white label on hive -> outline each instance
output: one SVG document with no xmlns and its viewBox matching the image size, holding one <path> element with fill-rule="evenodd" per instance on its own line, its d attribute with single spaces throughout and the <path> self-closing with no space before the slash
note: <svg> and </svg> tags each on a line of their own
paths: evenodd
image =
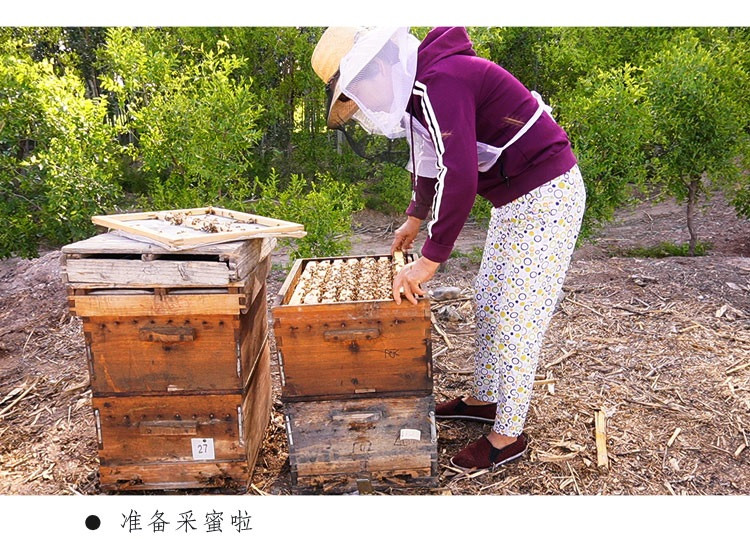
<svg viewBox="0 0 750 560">
<path fill-rule="evenodd" d="M 414 440 L 421 441 L 421 431 L 414 429 L 400 429 L 400 440 Z"/>
<path fill-rule="evenodd" d="M 193 460 L 215 460 L 214 443 L 213 438 L 191 438 Z"/>
</svg>

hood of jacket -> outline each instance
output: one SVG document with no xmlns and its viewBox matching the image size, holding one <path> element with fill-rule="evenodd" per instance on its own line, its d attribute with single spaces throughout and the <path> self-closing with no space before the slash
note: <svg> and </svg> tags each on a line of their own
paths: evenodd
<svg viewBox="0 0 750 560">
<path fill-rule="evenodd" d="M 419 76 L 427 69 L 439 61 L 447 57 L 458 54 L 464 55 L 477 56 L 472 47 L 471 41 L 465 28 L 463 27 L 436 27 L 429 32 L 419 46 L 418 55 L 417 76 Z"/>
</svg>

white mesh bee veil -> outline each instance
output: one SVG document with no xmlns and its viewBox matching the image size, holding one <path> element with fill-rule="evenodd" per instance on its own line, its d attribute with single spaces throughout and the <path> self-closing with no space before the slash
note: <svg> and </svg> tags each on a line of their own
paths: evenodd
<svg viewBox="0 0 750 560">
<path fill-rule="evenodd" d="M 402 121 L 411 93 L 416 73 L 419 40 L 408 33 L 408 28 L 378 27 L 374 28 L 364 28 L 356 35 L 353 47 L 340 61 L 340 77 L 337 84 L 334 99 L 341 93 L 354 101 L 359 109 L 352 118 L 370 133 L 386 136 L 391 139 L 404 136 L 405 132 Z"/>
</svg>

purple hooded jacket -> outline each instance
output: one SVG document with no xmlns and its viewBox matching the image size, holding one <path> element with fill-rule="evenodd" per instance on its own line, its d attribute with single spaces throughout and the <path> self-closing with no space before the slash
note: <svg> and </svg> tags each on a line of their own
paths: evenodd
<svg viewBox="0 0 750 560">
<path fill-rule="evenodd" d="M 432 209 L 432 219 L 428 226 L 428 237 L 422 248 L 422 255 L 435 262 L 442 262 L 448 259 L 456 240 L 468 217 L 477 195 L 483 196 L 496 207 L 506 204 L 567 171 L 576 163 L 567 135 L 545 111 L 524 135 L 508 148 L 487 172 L 479 172 L 477 158 L 477 141 L 497 147 L 503 147 L 537 110 L 538 104 L 526 87 L 507 71 L 493 62 L 476 56 L 465 27 L 439 27 L 430 31 L 419 46 L 416 81 L 407 111 L 429 131 L 437 153 L 439 170 L 437 178 L 417 177 L 413 198 L 405 213 L 424 220 Z"/>
</svg>

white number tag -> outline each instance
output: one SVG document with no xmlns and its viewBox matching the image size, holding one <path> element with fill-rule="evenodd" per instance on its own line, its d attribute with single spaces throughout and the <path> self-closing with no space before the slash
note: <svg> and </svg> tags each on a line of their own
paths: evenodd
<svg viewBox="0 0 750 560">
<path fill-rule="evenodd" d="M 191 438 L 193 460 L 215 460 L 214 446 L 214 442 L 213 438 Z"/>
<path fill-rule="evenodd" d="M 421 431 L 414 429 L 401 429 L 400 434 L 400 440 L 412 440 L 421 441 Z"/>
</svg>

